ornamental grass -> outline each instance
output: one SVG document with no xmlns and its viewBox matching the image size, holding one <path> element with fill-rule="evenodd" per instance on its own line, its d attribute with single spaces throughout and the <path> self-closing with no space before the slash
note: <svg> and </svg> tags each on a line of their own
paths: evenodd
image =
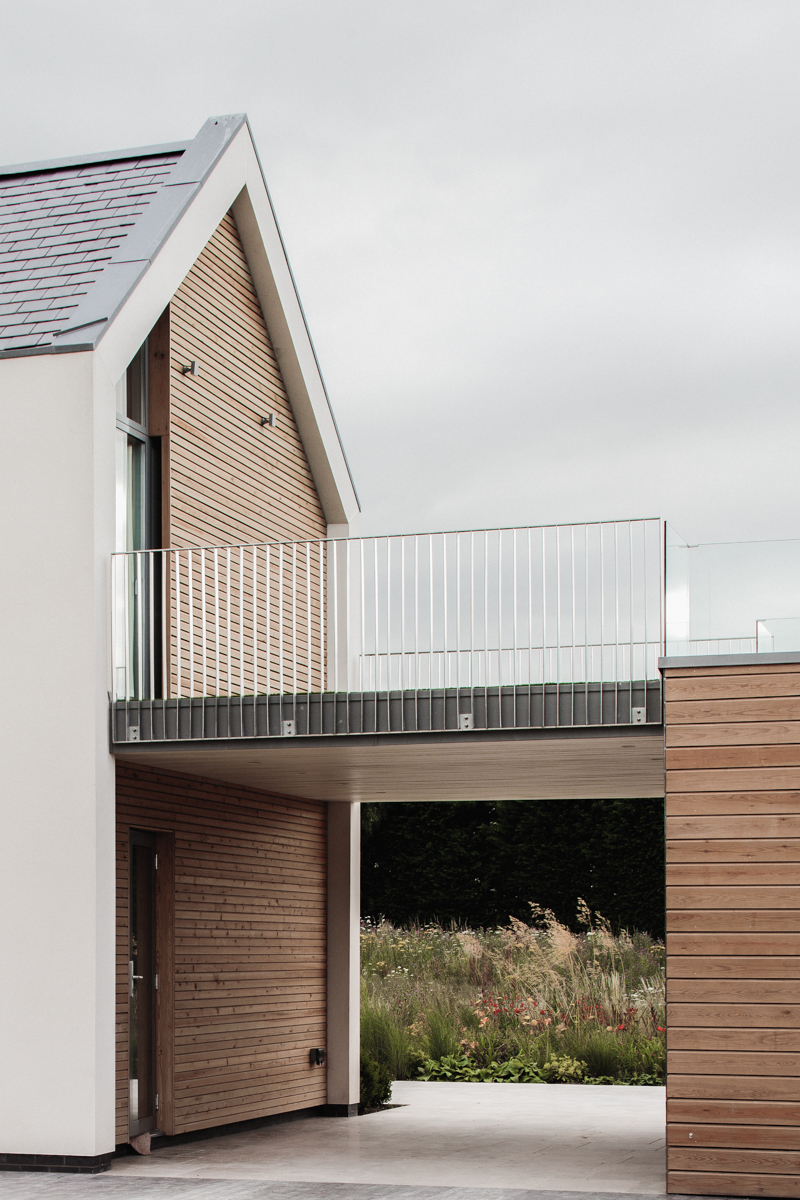
<svg viewBox="0 0 800 1200">
<path fill-rule="evenodd" d="M 583 930 L 576 934 L 557 921 L 552 912 L 532 904 L 529 923 L 512 918 L 508 926 L 492 930 L 447 929 L 435 924 L 399 929 L 387 921 L 361 923 L 362 1004 L 362 1055 L 386 1066 L 393 1079 L 500 1080 L 519 1082 L 574 1082 L 662 1084 L 665 1052 L 664 946 L 646 934 L 613 933 L 605 920 L 579 900 L 578 920 Z"/>
</svg>

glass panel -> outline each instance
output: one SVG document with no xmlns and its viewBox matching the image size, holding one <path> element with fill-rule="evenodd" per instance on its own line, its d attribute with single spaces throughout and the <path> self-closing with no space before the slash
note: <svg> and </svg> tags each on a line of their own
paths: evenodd
<svg viewBox="0 0 800 1200">
<path fill-rule="evenodd" d="M 118 428 L 116 448 L 116 549 L 122 552 L 146 548 L 146 446 L 144 442 Z"/>
<path fill-rule="evenodd" d="M 130 1005 L 129 1046 L 129 1118 L 132 1132 L 136 1133 L 154 1127 L 155 1105 L 154 1051 L 155 977 L 154 847 L 147 835 L 133 835 L 130 859 L 130 940 L 129 982 Z"/>
<path fill-rule="evenodd" d="M 667 527 L 666 574 L 666 655 L 708 655 L 765 652 L 792 652 L 800 649 L 800 540 L 790 540 L 689 545 Z"/>
</svg>

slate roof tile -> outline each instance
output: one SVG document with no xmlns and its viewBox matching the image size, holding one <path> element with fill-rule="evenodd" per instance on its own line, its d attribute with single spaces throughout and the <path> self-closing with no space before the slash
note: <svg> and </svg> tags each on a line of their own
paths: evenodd
<svg viewBox="0 0 800 1200">
<path fill-rule="evenodd" d="M 72 311 L 98 278 L 107 262 L 123 243 L 180 158 L 179 152 L 31 172 L 23 175 L 0 176 L 0 350 L 25 349 L 49 343 L 53 334 L 66 326 Z"/>
</svg>

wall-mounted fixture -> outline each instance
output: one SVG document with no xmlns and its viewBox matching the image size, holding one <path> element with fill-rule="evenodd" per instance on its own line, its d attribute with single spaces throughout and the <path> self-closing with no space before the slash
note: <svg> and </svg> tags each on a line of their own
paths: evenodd
<svg viewBox="0 0 800 1200">
<path fill-rule="evenodd" d="M 277 418 L 275 413 L 271 413 L 262 417 L 260 421 L 261 426 L 268 426 L 274 428 L 277 426 Z"/>
<path fill-rule="evenodd" d="M 325 1049 L 321 1048 L 312 1048 L 309 1053 L 309 1059 L 312 1066 L 320 1066 L 324 1065 L 326 1057 Z"/>
<path fill-rule="evenodd" d="M 282 723 L 282 736 L 296 736 L 296 720 L 284 720 Z"/>
<path fill-rule="evenodd" d="M 646 723 L 646 709 L 643 707 L 632 707 L 631 714 L 631 724 L 639 724 Z"/>
<path fill-rule="evenodd" d="M 468 713 L 463 713 L 459 714 L 459 730 L 470 730 L 474 729 L 474 720 L 472 712 Z"/>
<path fill-rule="evenodd" d="M 182 374 L 186 375 L 199 376 L 199 364 L 196 360 L 192 360 L 188 365 L 184 365 L 182 369 Z"/>
</svg>

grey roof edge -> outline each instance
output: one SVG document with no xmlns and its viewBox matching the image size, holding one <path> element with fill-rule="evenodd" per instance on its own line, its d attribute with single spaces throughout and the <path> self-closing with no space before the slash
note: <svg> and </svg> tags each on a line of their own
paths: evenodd
<svg viewBox="0 0 800 1200">
<path fill-rule="evenodd" d="M 155 197 L 103 271 L 99 279 L 77 306 L 67 327 L 54 336 L 51 346 L 53 350 L 65 350 L 86 344 L 85 327 L 91 324 L 100 325 L 91 347 L 96 348 L 111 323 L 120 311 L 145 272 L 166 243 L 197 193 L 239 131 L 247 122 L 243 113 L 208 119 L 187 147 Z"/>
<path fill-rule="evenodd" d="M 105 151 L 84 155 L 4 166 L 0 166 L 0 178 L 23 174 L 43 173 L 68 168 L 112 161 L 120 161 L 185 152 L 192 142 L 177 142 L 113 151 Z"/>
<path fill-rule="evenodd" d="M 800 652 L 786 653 L 758 653 L 700 656 L 676 656 L 660 657 L 657 662 L 660 670 L 667 669 L 724 666 L 800 664 Z"/>
<path fill-rule="evenodd" d="M 362 510 L 358 493 L 323 374 L 290 261 L 280 225 L 250 123 L 248 118 L 245 114 L 245 120 L 264 187 L 298 306 L 327 405 L 359 512 Z"/>
<path fill-rule="evenodd" d="M 58 354 L 64 353 L 90 351 L 94 350 L 94 343 L 87 341 L 70 343 L 63 346 L 59 346 L 48 343 L 41 345 L 0 350 L 0 360 Z"/>
</svg>

